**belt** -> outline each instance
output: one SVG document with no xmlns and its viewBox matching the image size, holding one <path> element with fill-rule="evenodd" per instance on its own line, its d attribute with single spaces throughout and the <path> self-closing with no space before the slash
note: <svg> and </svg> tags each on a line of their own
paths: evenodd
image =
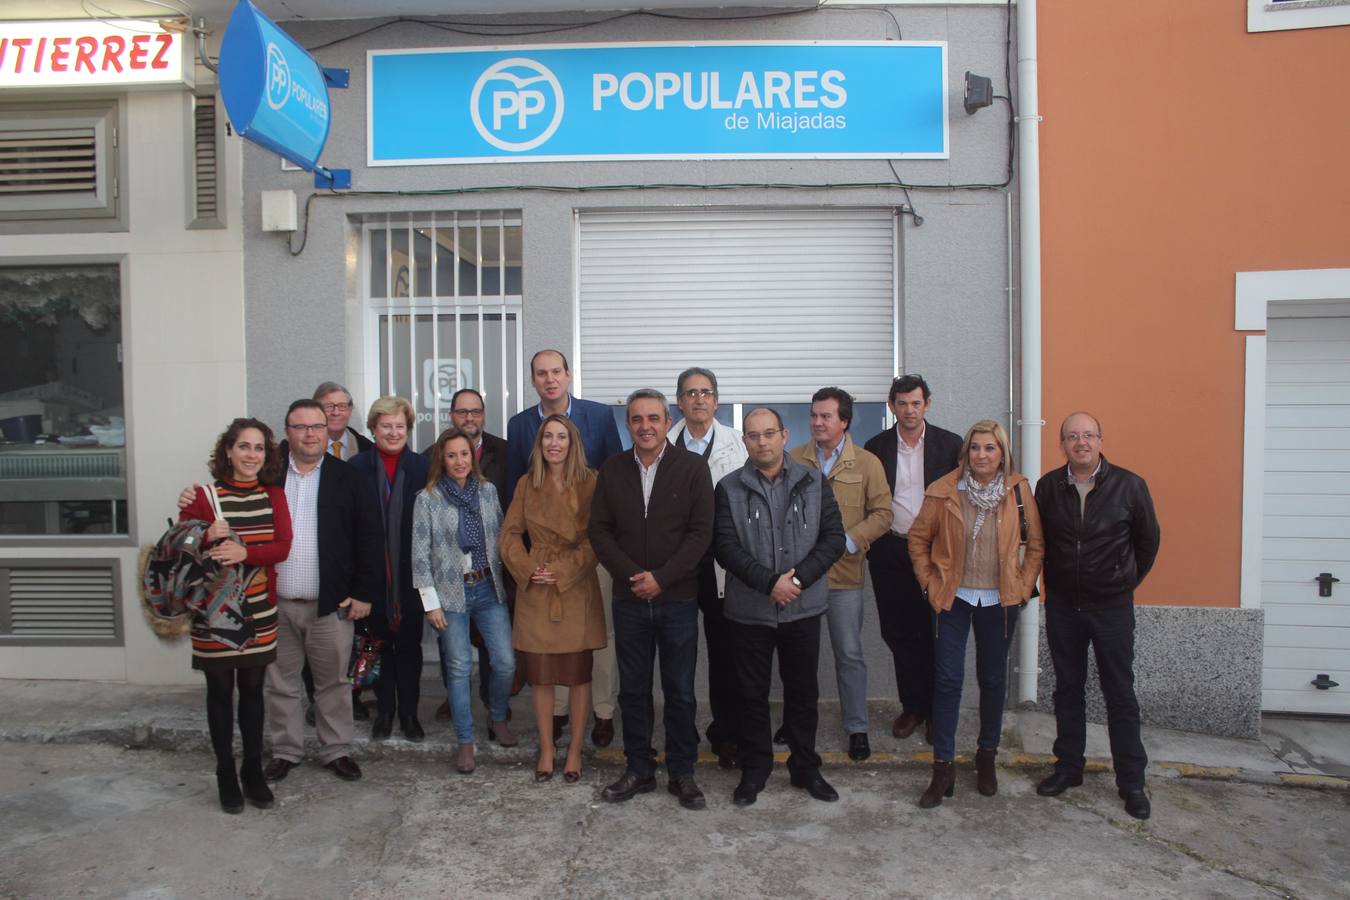
<svg viewBox="0 0 1350 900">
<path fill-rule="evenodd" d="M 490 578 L 492 574 L 490 567 L 481 569 L 470 572 L 466 572 L 463 576 L 464 583 L 469 584 L 474 584 Z"/>
<path fill-rule="evenodd" d="M 902 534 L 892 531 L 888 533 L 893 537 L 898 539 L 902 541 L 907 541 L 907 534 Z"/>
</svg>

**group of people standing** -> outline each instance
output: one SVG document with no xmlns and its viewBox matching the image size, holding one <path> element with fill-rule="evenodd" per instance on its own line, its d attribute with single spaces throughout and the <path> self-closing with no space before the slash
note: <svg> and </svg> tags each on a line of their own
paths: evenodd
<svg viewBox="0 0 1350 900">
<path fill-rule="evenodd" d="M 385 642 L 372 737 L 389 737 L 396 718 L 406 739 L 425 738 L 417 715 L 423 622 L 436 631 L 460 772 L 473 772 L 475 745 L 470 690 L 473 644 L 478 642 L 488 738 L 512 747 L 509 701 L 517 675 L 530 686 L 539 739 L 536 781 L 554 777 L 555 743 L 571 723 L 562 774 L 569 784 L 582 778 L 582 732 L 594 709 L 592 741 L 602 747 L 614 737 L 615 688 L 627 769 L 601 796 L 619 803 L 656 788 L 654 673 L 659 665 L 668 789 L 686 809 L 707 805 L 693 773 L 699 745 L 694 687 L 700 615 L 708 654 L 709 742 L 723 767 L 741 769 L 733 803 L 752 805 L 771 775 L 774 741 L 787 744 L 789 782 L 819 800 L 837 800 L 816 752 L 819 647 L 823 621 L 831 642 L 849 756 L 860 761 L 871 755 L 863 650 L 864 559 L 872 577 L 883 638 L 893 655 L 901 708 L 891 733 L 902 740 L 921 729 L 934 750 L 933 774 L 919 805 L 933 808 L 954 792 L 955 740 L 968 635 L 975 632 L 980 724 L 975 763 L 978 792 L 993 795 L 1010 645 L 1020 609 L 1035 592 L 1044 565 L 1048 641 L 1056 669 L 1057 765 L 1037 790 L 1051 796 L 1083 781 L 1087 648 L 1093 646 L 1106 698 L 1117 783 L 1130 815 L 1149 816 L 1133 678 L 1133 593 L 1156 557 L 1160 534 L 1144 480 L 1104 460 L 1100 422 L 1082 412 L 1060 426 L 1066 464 L 1031 486 L 1014 468 L 1006 430 L 992 419 L 975 423 L 963 437 L 925 422 L 933 395 L 918 374 L 896 377 L 887 398 L 897 423 L 858 447 L 850 434 L 854 400 L 841 388 L 823 388 L 811 398 L 811 439 L 794 446 L 779 412 L 765 406 L 743 416 L 744 434 L 717 421 L 718 385 L 713 371 L 692 367 L 677 377 L 678 425 L 662 392 L 640 388 L 627 398 L 625 418 L 633 449 L 624 452 L 610 408 L 570 395 L 571 372 L 562 352 L 544 349 L 530 361 L 539 404 L 511 417 L 505 441 L 483 431 L 484 398 L 471 388 L 454 394 L 450 427 L 421 455 L 406 446 L 414 417 L 408 401 L 388 396 L 373 403 L 367 421 L 373 445 L 350 429 L 351 395 L 333 382 L 289 406 L 282 443 L 257 419 L 236 419 L 218 441 L 210 464 L 215 483 L 182 492 L 182 517 L 210 521 L 211 558 L 243 567 L 255 639 L 237 650 L 214 641 L 205 621 L 193 631 L 194 666 L 206 671 L 208 710 L 222 805 L 228 812 L 273 802 L 267 783 L 279 781 L 302 759 L 302 667 L 311 671 L 320 762 L 344 779 L 361 777 L 350 755 L 354 701 L 345 677 L 356 622 Z M 783 688 L 783 727 L 772 729 L 769 696 L 775 652 Z M 244 763 L 235 770 L 231 697 L 237 687 Z M 264 705 L 271 723 L 273 759 L 260 765 Z"/>
</svg>

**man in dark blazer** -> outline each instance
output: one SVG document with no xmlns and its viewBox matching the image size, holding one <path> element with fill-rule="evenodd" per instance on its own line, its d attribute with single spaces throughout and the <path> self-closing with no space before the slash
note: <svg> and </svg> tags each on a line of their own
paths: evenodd
<svg viewBox="0 0 1350 900">
<path fill-rule="evenodd" d="M 278 566 L 278 649 L 276 661 L 268 668 L 265 690 L 273 753 L 265 774 L 269 781 L 280 781 L 303 758 L 304 734 L 301 669 L 307 662 L 315 680 L 315 710 L 320 762 L 346 781 L 358 779 L 362 773 L 348 753 L 354 730 L 350 686 L 345 679 L 353 643 L 353 624 L 385 600 L 378 511 L 360 488 L 358 476 L 351 466 L 327 454 L 325 411 L 319 401 L 303 399 L 292 402 L 285 419 L 287 438 L 280 446 L 287 463 L 285 485 L 294 531 L 299 528 L 289 558 Z"/>
<path fill-rule="evenodd" d="M 326 416 L 327 424 L 326 453 L 348 462 L 358 453 L 368 449 L 372 446 L 372 442 L 349 426 L 353 405 L 351 394 L 343 385 L 332 381 L 326 381 L 317 386 L 312 399 L 319 402 Z"/>
<path fill-rule="evenodd" d="M 653 743 L 653 666 L 659 661 L 664 704 L 665 751 L 669 790 L 686 809 L 703 809 L 707 803 L 693 776 L 698 753 L 694 681 L 697 659 L 699 573 L 712 541 L 714 518 L 713 486 L 707 465 L 700 455 L 671 444 L 666 438 L 671 424 L 667 399 L 655 389 L 641 389 L 628 396 L 627 421 L 634 449 L 615 454 L 600 468 L 593 497 L 588 532 L 596 556 L 612 577 L 612 617 L 620 681 L 619 702 L 627 767 L 622 777 L 601 791 L 606 802 L 623 802 L 654 789 L 657 755 Z"/>
<path fill-rule="evenodd" d="M 507 481 L 507 459 L 508 445 L 506 440 L 485 431 L 485 402 L 481 394 L 473 388 L 462 388 L 453 395 L 449 412 L 451 425 L 468 435 L 475 443 L 475 449 L 482 477 L 496 487 L 499 496 L 502 500 L 504 513 Z M 434 442 L 422 451 L 429 461 L 435 446 Z"/>
<path fill-rule="evenodd" d="M 538 405 L 526 409 L 509 419 L 507 431 L 508 452 L 507 475 L 507 490 L 503 497 L 503 507 L 508 506 L 516 483 L 528 470 L 533 443 L 544 418 L 555 413 L 568 415 L 581 434 L 588 466 L 597 470 L 610 457 L 622 450 L 622 442 L 610 407 L 570 395 L 571 373 L 567 360 L 559 350 L 539 350 L 531 360 L 531 380 L 540 400 Z"/>
<path fill-rule="evenodd" d="M 892 496 L 892 524 L 889 532 L 876 540 L 867 554 L 878 610 L 881 634 L 894 657 L 895 675 L 903 713 L 893 721 L 893 736 L 902 739 L 910 736 L 921 725 L 926 723 L 925 738 L 930 742 L 934 676 L 934 651 L 931 610 L 914 574 L 906 543 L 907 533 L 921 507 L 926 486 L 957 467 L 962 437 L 926 422 L 925 417 L 932 403 L 930 388 L 920 374 L 897 376 L 890 387 L 888 403 L 897 420 L 896 426 L 870 438 L 864 448 L 881 459 Z"/>
</svg>

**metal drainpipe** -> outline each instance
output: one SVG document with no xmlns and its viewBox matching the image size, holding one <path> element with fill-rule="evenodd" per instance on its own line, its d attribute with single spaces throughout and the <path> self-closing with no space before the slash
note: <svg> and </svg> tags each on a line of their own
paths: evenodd
<svg viewBox="0 0 1350 900">
<path fill-rule="evenodd" d="M 1034 483 L 1041 470 L 1041 443 L 1044 424 L 1041 405 L 1041 266 L 1039 128 L 1037 58 L 1037 0 L 1017 0 L 1018 105 L 1020 113 L 1017 122 L 1019 149 L 1018 179 L 1021 196 L 1019 226 L 1020 248 L 1021 352 L 1022 379 L 1020 432 L 1022 455 L 1022 472 Z M 1039 602 L 1033 599 L 1024 607 L 1020 629 L 1018 679 L 1018 694 L 1020 703 L 1036 703 L 1039 668 Z"/>
<path fill-rule="evenodd" d="M 204 18 L 199 18 L 193 31 L 195 36 L 198 60 L 201 65 L 213 73 L 218 73 L 217 65 L 211 62 L 207 54 L 206 39 L 206 24 Z"/>
</svg>

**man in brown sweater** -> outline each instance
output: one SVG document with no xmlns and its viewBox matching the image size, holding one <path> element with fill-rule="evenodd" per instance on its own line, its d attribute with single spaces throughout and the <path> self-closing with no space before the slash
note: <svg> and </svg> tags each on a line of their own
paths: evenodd
<svg viewBox="0 0 1350 900">
<path fill-rule="evenodd" d="M 693 777 L 698 745 L 694 686 L 698 641 L 698 572 L 712 541 L 714 512 L 713 488 L 707 465 L 701 456 L 670 444 L 666 437 L 672 423 L 666 397 L 652 388 L 632 392 L 627 401 L 627 423 L 634 449 L 611 456 L 600 468 L 592 504 L 589 534 L 596 556 L 613 577 L 613 612 L 615 647 L 620 679 L 619 703 L 627 767 L 625 775 L 602 791 L 605 801 L 622 802 L 655 789 L 656 752 L 652 744 L 654 725 L 652 670 L 659 658 L 664 705 L 665 748 L 670 790 L 687 809 L 703 809 L 706 802 Z"/>
</svg>

